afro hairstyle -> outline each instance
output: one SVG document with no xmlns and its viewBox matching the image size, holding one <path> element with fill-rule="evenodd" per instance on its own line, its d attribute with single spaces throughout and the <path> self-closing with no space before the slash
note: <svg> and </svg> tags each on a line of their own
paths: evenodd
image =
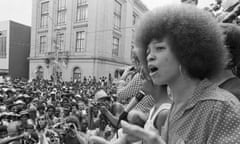
<svg viewBox="0 0 240 144">
<path fill-rule="evenodd" d="M 136 46 L 140 49 L 138 54 L 143 65 L 146 66 L 147 62 L 146 59 L 147 55 L 147 51 L 149 43 L 153 40 L 158 40 L 160 41 L 166 38 L 169 42 L 170 48 L 173 54 L 179 62 L 182 68 L 186 69 L 186 72 L 190 77 L 199 79 L 210 78 L 217 74 L 225 67 L 228 53 L 225 47 L 222 34 L 221 29 L 214 18 L 208 13 L 203 10 L 199 9 L 194 6 L 187 4 L 177 4 L 175 5 L 170 5 L 157 8 L 152 11 L 147 12 L 139 22 L 136 29 L 136 36 L 135 38 Z"/>
<path fill-rule="evenodd" d="M 226 47 L 228 50 L 230 54 L 230 59 L 231 59 L 227 66 L 227 69 L 232 69 L 236 66 L 240 66 L 240 39 L 239 41 L 240 35 L 240 27 L 235 24 L 227 23 L 219 23 L 220 26 L 223 30 L 224 38 Z"/>
</svg>

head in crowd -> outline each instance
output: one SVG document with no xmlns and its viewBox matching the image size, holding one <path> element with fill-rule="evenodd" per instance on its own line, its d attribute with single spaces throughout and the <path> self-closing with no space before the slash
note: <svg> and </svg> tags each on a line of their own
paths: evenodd
<svg viewBox="0 0 240 144">
<path fill-rule="evenodd" d="M 45 104 L 44 103 L 40 103 L 37 108 L 38 111 L 40 115 L 44 114 L 45 112 Z"/>
<path fill-rule="evenodd" d="M 20 113 L 20 119 L 22 122 L 26 123 L 29 118 L 29 112 L 26 110 L 22 111 Z"/>
<path fill-rule="evenodd" d="M 47 125 L 47 121 L 45 116 L 39 116 L 41 117 L 37 118 L 37 127 L 36 125 L 37 130 L 43 130 Z"/>
<path fill-rule="evenodd" d="M 134 69 L 132 70 L 139 71 L 140 71 L 141 65 L 140 61 L 137 55 L 138 51 L 137 53 L 138 49 L 134 47 L 132 50 L 132 55 L 131 56 L 132 62 L 134 65 Z"/>
<path fill-rule="evenodd" d="M 72 108 L 70 104 L 64 104 L 63 107 L 64 117 L 69 116 L 71 111 L 72 111 Z"/>
<path fill-rule="evenodd" d="M 88 122 L 87 117 L 83 117 L 81 120 L 80 127 L 81 131 L 85 133 L 87 132 L 88 124 Z"/>
<path fill-rule="evenodd" d="M 96 102 L 105 103 L 110 103 L 111 101 L 111 97 L 102 89 L 100 90 L 98 90 L 95 94 L 95 100 Z"/>
<path fill-rule="evenodd" d="M 221 71 L 225 66 L 226 56 L 227 52 L 224 47 L 223 40 L 220 28 L 217 24 L 216 20 L 209 14 L 202 10 L 198 9 L 194 6 L 183 4 L 171 5 L 163 7 L 160 7 L 152 11 L 146 13 L 142 19 L 138 24 L 136 31 L 136 44 L 139 49 L 139 56 L 146 67 L 148 63 L 148 70 L 153 74 L 152 78 L 154 83 L 159 85 L 168 84 L 173 80 L 183 74 L 187 77 L 191 79 L 203 80 L 204 79 L 213 77 Z M 160 76 L 164 74 L 166 76 Z"/>
<path fill-rule="evenodd" d="M 52 117 L 52 115 L 53 117 L 55 113 L 55 109 L 54 105 L 49 105 L 48 104 L 47 109 L 48 116 Z"/>
<path fill-rule="evenodd" d="M 72 128 L 74 128 L 79 129 L 80 127 L 80 123 L 77 117 L 75 116 L 70 116 L 66 118 L 66 123 L 69 124 L 70 127 L 72 123 L 73 126 Z"/>
<path fill-rule="evenodd" d="M 72 111 L 75 115 L 79 109 L 78 104 L 76 102 L 72 102 Z"/>
<path fill-rule="evenodd" d="M 230 54 L 230 60 L 226 68 L 227 69 L 229 69 L 233 71 L 233 73 L 237 75 L 237 72 L 239 72 L 240 62 L 240 39 L 239 41 L 240 35 L 240 28 L 236 24 L 226 23 L 221 23 L 219 24 L 223 30 L 223 33 L 225 37 L 225 44 L 227 49 L 229 50 Z"/>
</svg>

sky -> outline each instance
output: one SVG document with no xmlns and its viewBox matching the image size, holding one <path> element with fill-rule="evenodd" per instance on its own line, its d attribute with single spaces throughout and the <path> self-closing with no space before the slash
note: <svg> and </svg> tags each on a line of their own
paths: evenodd
<svg viewBox="0 0 240 144">
<path fill-rule="evenodd" d="M 11 20 L 27 25 L 31 26 L 31 22 L 32 4 L 32 0 L 0 0 L 0 21 Z M 142 1 L 150 10 L 158 6 L 167 4 L 176 3 L 177 3 L 181 0 L 142 0 Z M 203 5 L 207 5 L 214 0 L 199 0 L 199 4 L 201 8 Z"/>
</svg>

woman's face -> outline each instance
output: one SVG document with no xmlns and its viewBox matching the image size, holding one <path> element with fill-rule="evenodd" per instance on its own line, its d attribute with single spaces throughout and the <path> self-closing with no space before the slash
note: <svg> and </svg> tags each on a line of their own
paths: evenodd
<svg viewBox="0 0 240 144">
<path fill-rule="evenodd" d="M 164 39 L 160 41 L 154 40 L 151 41 L 148 46 L 147 55 L 147 61 L 149 72 L 149 74 L 154 84 L 159 85 L 168 84 L 172 82 L 177 79 L 180 75 L 179 68 L 179 63 L 176 59 L 171 50 L 171 48 L 169 42 L 165 37 Z"/>
<path fill-rule="evenodd" d="M 46 119 L 44 117 L 40 117 L 38 121 L 40 127 L 43 128 L 44 127 L 46 123 Z"/>
</svg>

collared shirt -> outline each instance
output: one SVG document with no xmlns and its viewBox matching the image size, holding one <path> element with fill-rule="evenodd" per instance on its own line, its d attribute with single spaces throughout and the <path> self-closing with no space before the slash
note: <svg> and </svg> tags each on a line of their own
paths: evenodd
<svg viewBox="0 0 240 144">
<path fill-rule="evenodd" d="M 165 125 L 166 129 L 161 135 L 165 140 L 169 144 L 233 144 L 240 143 L 240 103 L 237 98 L 227 91 L 222 89 L 218 88 L 216 84 L 213 84 L 207 80 L 203 80 L 197 87 L 194 92 L 193 97 L 189 99 L 183 107 L 179 111 L 176 115 L 172 116 L 172 119 L 169 119 L 169 115 Z"/>
<path fill-rule="evenodd" d="M 142 89 L 143 85 L 143 80 L 140 73 L 137 73 L 129 83 L 123 88 L 119 91 L 118 90 L 117 96 L 119 100 L 131 98 L 133 97 Z M 135 110 L 143 111 L 141 112 L 145 113 L 149 113 L 150 109 L 152 108 L 154 104 L 154 100 L 152 96 L 151 95 L 147 95 L 136 105 Z"/>
</svg>

